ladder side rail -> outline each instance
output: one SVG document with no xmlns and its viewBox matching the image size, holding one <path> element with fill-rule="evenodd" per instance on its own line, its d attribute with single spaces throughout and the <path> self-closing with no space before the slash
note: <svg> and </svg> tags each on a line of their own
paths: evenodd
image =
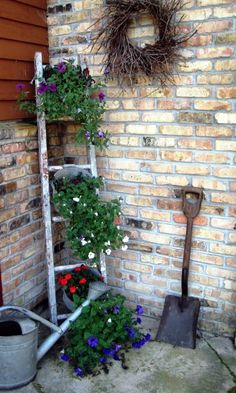
<svg viewBox="0 0 236 393">
<path fill-rule="evenodd" d="M 57 311 L 56 292 L 55 283 L 54 260 L 54 252 L 52 230 L 51 212 L 50 201 L 49 182 L 48 159 L 47 146 L 46 127 L 45 114 L 37 110 L 38 143 L 39 149 L 39 156 L 40 172 L 42 192 L 42 204 L 44 224 L 45 236 L 46 258 L 48 277 L 48 281 L 47 283 L 50 318 L 52 323 L 57 324 Z M 36 79 L 35 82 L 36 93 L 39 86 L 39 78 L 43 77 L 42 52 L 36 52 L 34 57 Z M 36 106 L 40 108 L 40 97 L 36 95 Z"/>
<path fill-rule="evenodd" d="M 91 172 L 93 176 L 97 177 L 98 175 L 96 161 L 96 157 L 95 146 L 90 144 L 88 146 L 88 152 L 91 168 Z M 107 283 L 107 272 L 106 268 L 105 257 L 104 253 L 101 253 L 100 256 L 100 260 L 101 274 L 102 274 L 104 278 L 104 282 Z"/>
</svg>

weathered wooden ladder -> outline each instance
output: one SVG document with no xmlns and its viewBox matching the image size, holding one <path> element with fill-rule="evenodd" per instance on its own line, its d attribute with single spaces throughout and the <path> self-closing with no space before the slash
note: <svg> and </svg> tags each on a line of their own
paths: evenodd
<svg viewBox="0 0 236 393">
<path fill-rule="evenodd" d="M 64 319 L 67 315 L 59 315 L 57 312 L 56 287 L 56 283 L 55 281 L 57 272 L 67 271 L 71 270 L 75 267 L 80 265 L 80 264 L 57 266 L 54 265 L 54 254 L 53 237 L 52 222 L 64 221 L 64 218 L 58 216 L 52 217 L 51 212 L 50 194 L 49 185 L 49 172 L 54 172 L 65 167 L 71 166 L 83 169 L 89 169 L 93 177 L 97 175 L 95 148 L 92 144 L 88 146 L 88 158 L 89 164 L 81 165 L 77 165 L 49 166 L 48 161 L 46 123 L 45 114 L 39 111 L 38 110 L 37 117 L 38 137 L 40 170 L 42 193 L 42 207 L 45 232 L 46 252 L 46 258 L 48 277 L 48 297 L 50 316 L 51 321 L 55 324 L 57 324 L 59 319 Z M 35 52 L 35 76 L 36 74 L 35 84 L 36 92 L 39 85 L 39 81 L 43 74 L 42 54 L 39 52 Z M 104 259 L 101 254 L 101 272 L 105 278 L 106 282 L 106 272 Z M 36 96 L 36 105 L 40 106 L 40 98 Z"/>
</svg>

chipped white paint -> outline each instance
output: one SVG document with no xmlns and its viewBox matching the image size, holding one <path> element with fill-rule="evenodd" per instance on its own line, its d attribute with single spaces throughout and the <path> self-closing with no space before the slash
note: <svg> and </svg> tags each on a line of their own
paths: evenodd
<svg viewBox="0 0 236 393">
<path fill-rule="evenodd" d="M 49 171 L 56 171 L 70 166 L 82 169 L 90 169 L 92 176 L 97 177 L 96 155 L 94 145 L 88 145 L 88 154 L 89 164 L 79 165 L 68 164 L 61 166 L 49 166 L 48 163 L 47 144 L 46 127 L 45 114 L 38 112 L 37 115 L 38 135 L 40 168 L 42 192 L 43 215 L 45 231 L 46 247 L 46 257 L 48 276 L 48 298 L 50 313 L 50 319 L 55 325 L 59 319 L 63 319 L 66 315 L 58 315 L 57 312 L 56 289 L 55 276 L 55 272 L 69 271 L 83 263 L 63 266 L 54 266 L 54 252 L 52 230 L 52 222 L 60 222 L 65 221 L 63 217 L 57 216 L 51 217 L 50 197 L 49 186 Z M 35 74 L 38 76 L 35 82 L 36 92 L 39 85 L 39 81 L 43 74 L 42 55 L 39 51 L 35 55 Z M 106 271 L 105 258 L 103 254 L 100 254 L 101 273 L 104 277 L 104 281 L 107 282 L 107 275 Z M 37 97 L 36 103 L 39 108 L 40 105 L 40 97 Z"/>
<path fill-rule="evenodd" d="M 44 223 L 46 246 L 46 259 L 48 275 L 48 294 L 50 313 L 50 318 L 52 323 L 57 324 L 57 309 L 56 296 L 55 283 L 54 260 L 54 254 L 52 236 L 51 211 L 50 203 L 49 182 L 48 157 L 47 150 L 46 123 L 45 118 L 45 114 L 38 111 L 37 114 L 38 138 L 39 152 L 39 158 L 40 170 L 42 193 L 42 202 Z M 39 52 L 35 52 L 35 74 L 38 76 L 35 80 L 35 84 L 36 92 L 43 74 L 42 58 L 42 54 Z M 38 108 L 40 105 L 40 97 L 36 93 L 36 104 Z"/>
</svg>

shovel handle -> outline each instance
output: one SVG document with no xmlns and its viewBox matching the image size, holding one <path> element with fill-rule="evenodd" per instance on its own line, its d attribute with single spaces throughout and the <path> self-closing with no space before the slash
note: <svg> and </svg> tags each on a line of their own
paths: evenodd
<svg viewBox="0 0 236 393">
<path fill-rule="evenodd" d="M 191 250 L 192 234 L 193 224 L 193 220 L 199 213 L 201 207 L 201 203 L 203 198 L 203 191 L 201 188 L 189 187 L 185 187 L 183 190 L 183 211 L 187 219 L 187 227 L 184 248 L 183 264 L 182 273 L 182 296 L 188 296 L 188 283 L 189 265 Z M 194 195 L 194 198 L 187 198 L 188 194 Z"/>
<path fill-rule="evenodd" d="M 191 187 L 189 186 L 183 188 L 183 206 L 182 208 L 183 212 L 187 218 L 195 218 L 199 213 L 201 207 L 201 203 L 203 198 L 203 189 L 195 187 Z M 187 195 L 191 195 L 195 197 L 193 198 L 187 198 Z"/>
</svg>

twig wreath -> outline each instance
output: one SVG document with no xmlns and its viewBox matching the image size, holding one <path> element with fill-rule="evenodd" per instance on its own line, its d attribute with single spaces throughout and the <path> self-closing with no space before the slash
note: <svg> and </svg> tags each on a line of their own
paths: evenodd
<svg viewBox="0 0 236 393">
<path fill-rule="evenodd" d="M 180 45 L 191 37 L 196 32 L 180 33 L 180 24 L 183 18 L 175 19 L 176 13 L 182 9 L 184 5 L 182 0 L 106 0 L 103 14 L 99 20 L 101 26 L 98 32 L 94 38 L 94 43 L 98 44 L 98 51 L 103 47 L 106 53 L 104 60 L 106 65 L 105 73 L 117 78 L 121 82 L 126 78 L 130 79 L 131 85 L 138 73 L 150 77 L 156 77 L 162 86 L 175 82 L 173 75 L 176 64 L 183 60 L 183 56 L 179 52 Z M 143 14 L 148 14 L 153 18 L 155 30 L 155 40 L 154 44 L 150 44 L 146 43 L 144 47 L 140 47 L 133 43 L 128 36 L 128 30 L 131 19 L 138 17 Z"/>
</svg>

